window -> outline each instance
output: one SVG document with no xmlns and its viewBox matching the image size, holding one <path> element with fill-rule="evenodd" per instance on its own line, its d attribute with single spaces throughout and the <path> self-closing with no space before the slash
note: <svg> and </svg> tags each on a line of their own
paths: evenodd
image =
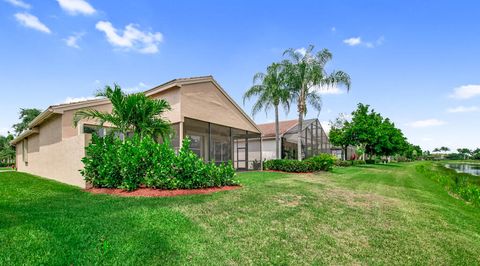
<svg viewBox="0 0 480 266">
<path fill-rule="evenodd" d="M 229 127 L 222 126 L 214 124 L 210 124 L 211 132 L 210 161 L 214 160 L 218 165 L 218 163 L 227 162 L 232 160 L 231 138 L 230 134 L 231 134 Z"/>
<path fill-rule="evenodd" d="M 184 136 L 191 139 L 190 147 L 192 151 L 193 151 L 207 162 L 209 160 L 208 153 L 209 141 L 208 143 L 209 133 L 209 123 L 197 120 L 185 118 L 184 125 Z"/>
<path fill-rule="evenodd" d="M 99 126 L 91 125 L 83 125 L 83 133 L 88 134 L 96 134 L 100 137 L 104 137 L 105 135 L 105 128 Z"/>
<path fill-rule="evenodd" d="M 22 147 L 22 161 L 26 163 L 27 165 L 28 161 L 28 138 L 26 138 L 23 140 Z"/>
</svg>

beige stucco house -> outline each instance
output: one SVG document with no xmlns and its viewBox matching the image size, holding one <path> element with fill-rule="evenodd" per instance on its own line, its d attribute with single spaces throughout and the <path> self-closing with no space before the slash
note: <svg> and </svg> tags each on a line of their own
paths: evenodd
<svg viewBox="0 0 480 266">
<path fill-rule="evenodd" d="M 191 149 L 207 161 L 226 162 L 231 160 L 237 169 L 252 169 L 254 161 L 261 161 L 261 147 L 258 143 L 261 137 L 261 132 L 253 121 L 211 76 L 176 79 L 153 88 L 144 92 L 148 97 L 166 99 L 173 109 L 163 115 L 171 122 L 176 135 L 172 142 L 175 148 L 180 147 L 182 139 L 187 136 L 191 138 Z M 76 128 L 73 124 L 73 117 L 75 112 L 82 109 L 90 108 L 102 111 L 111 111 L 112 105 L 108 99 L 96 99 L 80 102 L 50 106 L 30 123 L 29 129 L 13 140 L 12 144 L 16 146 L 16 161 L 18 170 L 45 177 L 76 186 L 85 187 L 85 182 L 79 171 L 83 166 L 81 160 L 85 154 L 85 147 L 89 144 L 91 133 L 95 131 L 100 135 L 107 133 L 109 129 L 107 125 L 101 128 L 96 121 L 88 120 L 82 120 Z"/>
</svg>

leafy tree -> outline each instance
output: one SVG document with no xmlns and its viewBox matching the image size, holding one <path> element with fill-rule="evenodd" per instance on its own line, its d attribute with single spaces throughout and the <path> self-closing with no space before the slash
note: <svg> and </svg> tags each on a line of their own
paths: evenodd
<svg viewBox="0 0 480 266">
<path fill-rule="evenodd" d="M 376 133 L 377 138 L 373 146 L 375 147 L 373 149 L 376 154 L 384 156 L 390 156 L 401 153 L 408 148 L 406 140 L 402 133 L 400 129 L 396 128 L 394 124 L 387 118 L 381 122 L 379 129 L 377 127 L 377 135 Z"/>
<path fill-rule="evenodd" d="M 9 133 L 7 136 L 4 136 L 0 135 L 0 162 L 9 162 L 7 163 L 13 162 L 15 155 L 15 150 L 10 144 L 10 142 L 14 139 L 13 135 Z"/>
<path fill-rule="evenodd" d="M 244 102 L 252 97 L 256 96 L 257 100 L 254 105 L 252 111 L 252 116 L 262 110 L 269 111 L 273 106 L 275 114 L 275 128 L 276 150 L 276 158 L 280 160 L 280 154 L 279 111 L 279 105 L 282 105 L 288 112 L 290 107 L 290 101 L 291 95 L 289 90 L 285 85 L 284 79 L 283 66 L 277 63 L 274 63 L 268 67 L 266 73 L 258 73 L 254 75 L 253 81 L 254 85 L 247 90 L 243 97 Z"/>
<path fill-rule="evenodd" d="M 169 103 L 163 99 L 150 99 L 144 93 L 126 94 L 122 91 L 121 87 L 115 84 L 113 88 L 106 86 L 104 90 L 99 92 L 96 96 L 108 98 L 112 102 L 112 113 L 97 111 L 99 110 L 89 109 L 77 111 L 74 116 L 74 125 L 77 126 L 79 121 L 83 119 L 95 119 L 99 121 L 101 125 L 108 122 L 125 135 L 131 131 L 135 134 L 137 134 L 142 138 L 148 135 L 154 138 L 160 136 L 163 138 L 167 137 L 171 130 L 169 121 L 165 120 L 161 116 L 164 112 L 171 109 Z"/>
<path fill-rule="evenodd" d="M 288 56 L 288 60 L 283 61 L 286 80 L 292 94 L 292 102 L 297 102 L 298 120 L 298 126 L 300 130 L 303 126 L 303 119 L 307 112 L 307 103 L 317 110 L 321 111 L 321 96 L 315 89 L 321 87 L 331 88 L 338 85 L 344 85 L 349 91 L 351 83 L 350 75 L 342 71 L 334 71 L 328 74 L 325 69 L 326 64 L 332 59 L 332 55 L 329 50 L 325 49 L 313 54 L 314 45 L 310 45 L 304 53 L 291 48 L 284 52 L 284 56 Z M 302 160 L 302 152 L 301 135 L 298 134 L 297 144 L 298 146 L 298 160 Z"/>
<path fill-rule="evenodd" d="M 480 160 L 480 148 L 478 148 L 472 151 L 472 158 L 476 160 Z"/>
<path fill-rule="evenodd" d="M 468 157 L 472 156 L 473 152 L 473 151 L 467 148 L 461 148 L 457 149 L 458 153 L 462 155 L 463 157 L 463 159 L 467 159 Z"/>
<path fill-rule="evenodd" d="M 329 134 L 329 139 L 330 143 L 334 145 L 342 148 L 342 160 L 347 160 L 346 155 L 347 157 L 347 150 L 348 146 L 352 144 L 352 140 L 348 134 L 347 136 L 347 131 L 349 124 L 345 117 L 341 114 L 335 121 L 330 123 L 331 124 L 331 128 Z"/>
<path fill-rule="evenodd" d="M 34 108 L 21 108 L 20 111 L 19 115 L 19 119 L 22 121 L 18 123 L 13 125 L 13 128 L 17 136 L 19 135 L 28 128 L 28 126 L 42 111 L 38 109 Z"/>
<path fill-rule="evenodd" d="M 448 147 L 442 146 L 439 150 L 443 152 L 449 152 L 450 150 Z"/>
<path fill-rule="evenodd" d="M 359 145 L 365 150 L 365 154 L 370 158 L 376 153 L 375 144 L 376 146 L 378 140 L 379 129 L 381 128 L 383 119 L 380 114 L 376 113 L 373 109 L 370 111 L 370 106 L 359 103 L 356 110 L 352 114 L 352 120 L 348 126 L 346 134 L 350 136 L 353 145 Z"/>
</svg>

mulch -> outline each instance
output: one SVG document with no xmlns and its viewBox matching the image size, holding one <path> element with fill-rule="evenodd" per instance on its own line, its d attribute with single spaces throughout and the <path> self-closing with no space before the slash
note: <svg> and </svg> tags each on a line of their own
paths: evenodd
<svg viewBox="0 0 480 266">
<path fill-rule="evenodd" d="M 227 191 L 231 190 L 240 189 L 242 186 L 226 186 L 222 187 L 205 188 L 197 189 L 187 189 L 167 190 L 148 188 L 140 188 L 136 190 L 132 191 L 127 191 L 122 189 L 104 188 L 93 188 L 85 189 L 85 191 L 95 194 L 106 194 L 119 196 L 126 197 L 171 197 L 185 195 L 204 194 L 208 194 L 221 191 Z"/>
</svg>

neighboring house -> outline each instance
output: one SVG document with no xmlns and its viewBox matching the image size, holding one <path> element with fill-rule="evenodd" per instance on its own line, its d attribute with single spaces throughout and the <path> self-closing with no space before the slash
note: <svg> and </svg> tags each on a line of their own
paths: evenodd
<svg viewBox="0 0 480 266">
<path fill-rule="evenodd" d="M 191 149 L 206 161 L 225 162 L 232 160 L 236 169 L 252 169 L 255 161 L 261 161 L 261 151 L 258 142 L 261 136 L 261 132 L 254 122 L 234 101 L 211 76 L 177 79 L 168 82 L 144 92 L 148 97 L 165 99 L 170 103 L 172 110 L 165 113 L 165 118 L 171 122 L 176 134 L 171 144 L 177 149 L 181 146 L 181 140 L 187 136 L 191 138 Z M 84 180 L 78 171 L 84 167 L 81 160 L 85 155 L 85 148 L 89 143 L 93 131 L 102 136 L 112 130 L 107 126 L 99 127 L 97 121 L 87 120 L 81 120 L 77 128 L 73 126 L 73 116 L 76 111 L 88 108 L 110 112 L 113 107 L 108 99 L 97 99 L 81 102 L 51 106 L 31 122 L 28 129 L 11 142 L 16 148 L 17 170 L 53 179 L 62 182 L 82 187 L 86 185 Z"/>
<path fill-rule="evenodd" d="M 300 131 L 302 142 L 302 150 L 303 158 L 311 157 L 320 153 L 331 153 L 331 147 L 326 133 L 318 119 L 307 119 L 303 121 L 302 129 Z M 279 127 L 281 154 L 282 159 L 297 159 L 297 137 L 299 133 L 298 120 L 279 121 Z M 258 124 L 258 126 L 262 133 L 262 158 L 267 159 L 275 159 L 276 154 L 275 129 L 275 123 Z"/>
</svg>

